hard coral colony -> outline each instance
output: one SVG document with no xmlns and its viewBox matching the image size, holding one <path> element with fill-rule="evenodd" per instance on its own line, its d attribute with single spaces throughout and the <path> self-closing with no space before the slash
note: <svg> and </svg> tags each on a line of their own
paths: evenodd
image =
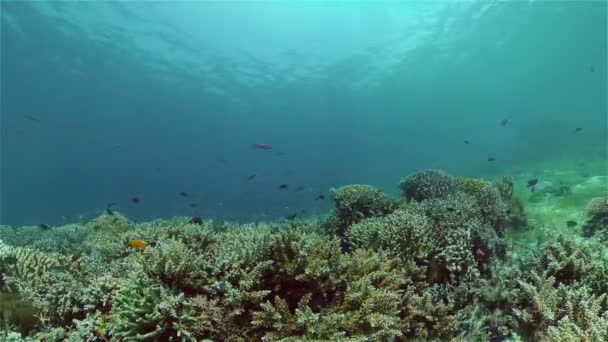
<svg viewBox="0 0 608 342">
<path fill-rule="evenodd" d="M 494 182 L 465 177 L 455 178 L 439 170 L 423 170 L 401 180 L 402 197 L 395 198 L 372 186 L 356 184 L 329 191 L 336 208 L 320 223 L 305 222 L 298 217 L 266 223 L 220 224 L 194 217 L 134 224 L 117 212 L 105 213 L 85 225 L 71 225 L 45 230 L 36 227 L 0 228 L 0 306 L 4 317 L 2 334 L 5 340 L 50 341 L 263 341 L 608 341 L 608 264 L 605 241 L 608 216 L 605 198 L 590 202 L 581 235 L 553 235 L 541 242 L 538 249 L 519 254 L 511 248 L 510 233 L 530 225 L 509 178 Z"/>
</svg>

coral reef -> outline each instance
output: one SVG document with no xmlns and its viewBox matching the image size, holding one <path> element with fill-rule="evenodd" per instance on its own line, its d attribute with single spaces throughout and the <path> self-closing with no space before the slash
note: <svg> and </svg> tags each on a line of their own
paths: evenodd
<svg viewBox="0 0 608 342">
<path fill-rule="evenodd" d="M 427 199 L 441 198 L 456 192 L 458 188 L 457 182 L 454 179 L 444 172 L 440 170 L 428 169 L 413 174 L 401 180 L 400 185 L 404 195 L 407 200 L 421 201 Z"/>
<path fill-rule="evenodd" d="M 521 202 L 516 199 L 512 180 L 505 178 L 495 182 L 466 177 L 454 178 L 439 170 L 424 170 L 400 181 L 406 202 L 395 199 L 368 185 L 351 185 L 330 191 L 336 207 L 324 222 L 306 222 L 299 219 L 243 224 L 207 220 L 193 225 L 186 216 L 135 224 L 119 213 L 108 210 L 87 224 L 41 229 L 37 227 L 0 227 L 0 310 L 3 320 L 1 341 L 361 341 L 608 341 L 608 248 L 605 243 L 607 206 L 604 198 L 590 201 L 583 233 L 587 236 L 598 235 L 601 239 L 581 237 L 578 232 L 554 235 L 524 249 L 512 243 L 514 228 L 528 225 Z"/>
<path fill-rule="evenodd" d="M 583 236 L 590 237 L 597 233 L 601 234 L 603 239 L 608 240 L 608 196 L 606 197 L 598 197 L 591 200 L 588 204 L 586 210 L 586 220 L 583 226 Z"/>
<path fill-rule="evenodd" d="M 357 184 L 342 187 L 338 189 L 330 189 L 329 193 L 335 204 L 335 209 L 328 221 L 328 226 L 333 229 L 339 235 L 343 235 L 351 225 L 366 218 L 373 217 L 383 216 L 395 210 L 399 205 L 397 201 L 385 195 L 381 190 L 368 185 Z"/>
</svg>

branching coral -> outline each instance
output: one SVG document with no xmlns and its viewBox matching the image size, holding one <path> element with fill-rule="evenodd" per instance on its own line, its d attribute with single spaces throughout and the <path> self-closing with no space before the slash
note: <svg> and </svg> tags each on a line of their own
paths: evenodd
<svg viewBox="0 0 608 342">
<path fill-rule="evenodd" d="M 388 197 L 380 190 L 371 186 L 370 185 L 353 185 L 345 186 L 338 189 L 330 189 L 330 197 L 334 200 L 336 207 L 334 213 L 334 217 L 335 227 L 332 227 L 338 235 L 344 235 L 348 228 L 353 224 L 367 218 L 387 215 L 393 211 L 398 207 L 398 202 Z"/>
<path fill-rule="evenodd" d="M 123 283 L 117 293 L 112 308 L 113 319 L 111 331 L 112 336 L 123 341 L 139 341 L 149 339 L 165 341 L 195 341 L 188 329 L 192 327 L 196 321 L 191 315 L 189 304 L 182 295 L 174 295 L 141 276 L 131 278 Z"/>
<path fill-rule="evenodd" d="M 458 191 L 458 184 L 452 177 L 440 170 L 428 169 L 413 174 L 401 180 L 400 185 L 404 195 L 408 201 L 411 200 L 420 201 L 428 199 L 443 198 Z"/>
<path fill-rule="evenodd" d="M 385 250 L 394 255 L 399 257 L 404 260 L 421 259 L 428 257 L 438 246 L 434 245 L 433 241 L 431 221 L 424 215 L 409 208 L 396 210 L 396 211 L 384 217 L 370 218 L 353 225 L 349 230 L 347 237 L 351 245 L 358 249 Z"/>
<path fill-rule="evenodd" d="M 608 197 L 599 197 L 591 200 L 588 204 L 586 210 L 586 221 L 583 226 L 583 235 L 587 237 L 592 236 L 598 232 L 601 232 L 603 240 L 608 240 Z"/>
</svg>

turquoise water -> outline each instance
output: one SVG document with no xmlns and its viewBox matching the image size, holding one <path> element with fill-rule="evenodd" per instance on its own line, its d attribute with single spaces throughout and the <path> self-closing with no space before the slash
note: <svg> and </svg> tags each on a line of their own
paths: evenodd
<svg viewBox="0 0 608 342">
<path fill-rule="evenodd" d="M 325 214 L 333 205 L 327 200 L 314 200 L 330 188 L 353 183 L 371 184 L 396 195 L 399 178 L 423 168 L 441 168 L 454 175 L 497 177 L 504 175 L 530 177 L 545 163 L 565 159 L 606 160 L 606 1 L 507 1 L 371 3 L 361 2 L 40 2 L 2 1 L 1 201 L 0 222 L 7 224 L 69 223 L 96 216 L 109 203 L 133 219 L 142 220 L 179 215 L 248 220 L 267 219 L 305 210 L 305 215 Z M 263 151 L 250 147 L 256 143 L 271 143 L 273 150 Z M 592 175 L 607 174 L 596 166 Z M 276 189 L 281 184 L 290 184 L 287 190 Z M 506 126 L 499 125 L 504 118 L 511 118 Z"/>
</svg>

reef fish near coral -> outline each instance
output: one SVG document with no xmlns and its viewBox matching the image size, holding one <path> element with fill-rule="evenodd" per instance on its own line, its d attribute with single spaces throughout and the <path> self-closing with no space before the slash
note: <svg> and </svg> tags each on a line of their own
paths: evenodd
<svg viewBox="0 0 608 342">
<path fill-rule="evenodd" d="M 128 241 L 128 243 L 129 247 L 143 251 L 146 249 L 147 245 L 144 241 L 136 239 L 132 239 Z"/>
<path fill-rule="evenodd" d="M 528 180 L 527 184 L 527 188 L 529 188 L 531 192 L 533 192 L 535 191 L 535 187 L 538 183 L 538 178 L 534 178 L 529 180 Z"/>
</svg>

